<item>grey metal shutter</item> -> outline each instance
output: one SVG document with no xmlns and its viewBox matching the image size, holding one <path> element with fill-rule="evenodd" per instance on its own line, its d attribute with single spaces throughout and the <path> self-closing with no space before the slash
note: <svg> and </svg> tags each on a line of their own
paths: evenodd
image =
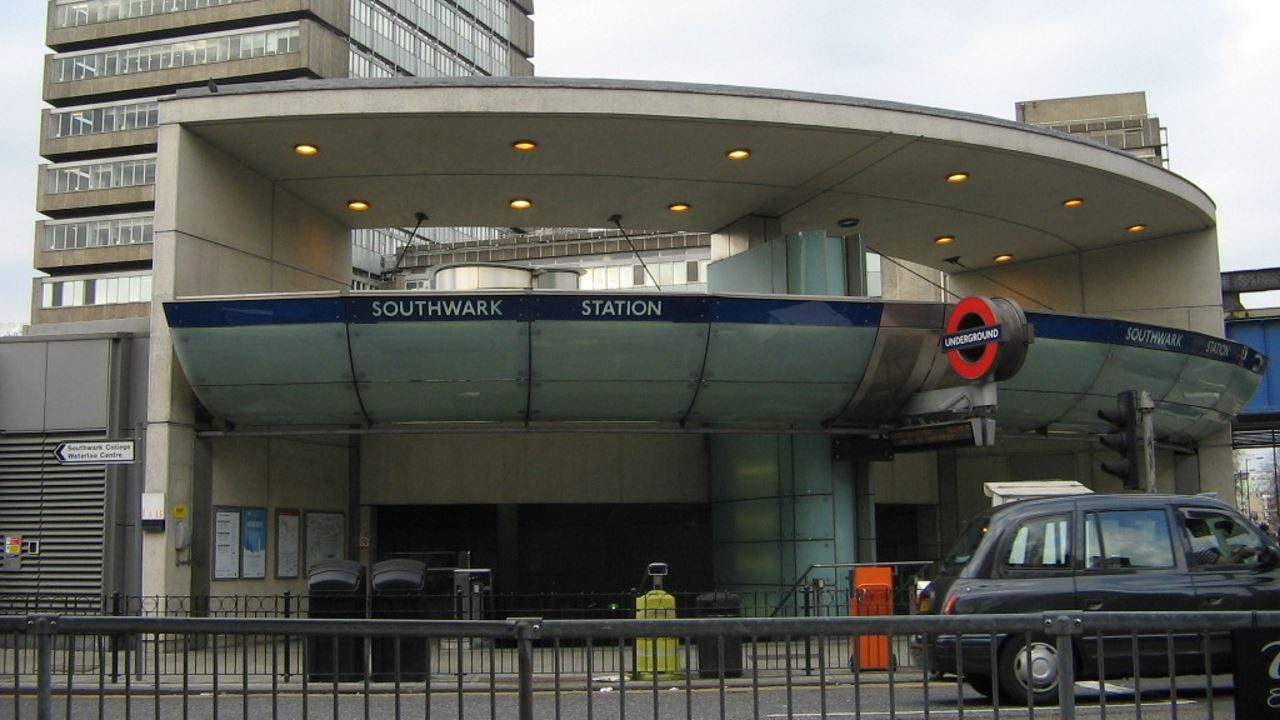
<svg viewBox="0 0 1280 720">
<path fill-rule="evenodd" d="M 0 434 L 0 535 L 22 535 L 24 547 L 20 571 L 0 573 L 0 594 L 15 600 L 15 596 L 40 594 L 50 599 L 58 597 L 101 597 L 103 589 L 105 490 L 106 468 L 101 465 L 60 465 L 54 456 L 54 450 L 60 442 L 103 440 L 105 434 Z M 33 542 L 38 544 L 38 553 L 25 552 L 33 548 Z"/>
</svg>

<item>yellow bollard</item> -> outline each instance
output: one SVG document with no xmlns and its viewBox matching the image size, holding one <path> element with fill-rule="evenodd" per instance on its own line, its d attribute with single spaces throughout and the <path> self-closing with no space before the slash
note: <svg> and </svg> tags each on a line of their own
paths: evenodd
<svg viewBox="0 0 1280 720">
<path fill-rule="evenodd" d="M 655 675 L 659 679 L 681 678 L 678 639 L 673 637 L 645 638 L 636 638 L 636 660 L 633 678 L 639 680 L 654 679 Z M 636 599 L 636 619 L 676 619 L 675 597 L 660 589 L 653 589 Z"/>
</svg>

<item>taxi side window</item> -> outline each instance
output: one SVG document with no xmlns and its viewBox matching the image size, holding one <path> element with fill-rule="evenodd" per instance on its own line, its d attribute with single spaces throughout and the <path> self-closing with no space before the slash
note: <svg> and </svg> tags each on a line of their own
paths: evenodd
<svg viewBox="0 0 1280 720">
<path fill-rule="evenodd" d="M 1228 513 L 1215 510 L 1183 508 L 1181 512 L 1184 535 L 1190 548 L 1191 566 L 1196 567 L 1220 565 L 1253 565 L 1259 563 L 1259 551 L 1265 544 L 1264 540 L 1253 530 Z"/>
<path fill-rule="evenodd" d="M 1175 566 L 1174 555 L 1167 514 L 1162 510 L 1087 512 L 1085 519 L 1085 546 L 1086 568 L 1092 570 L 1135 568 L 1169 568 Z"/>
<path fill-rule="evenodd" d="M 1070 553 L 1071 545 L 1069 513 L 1028 519 L 1018 526 L 1012 537 L 1005 559 L 1005 566 L 1012 570 L 1039 569 L 1051 569 L 1060 570 L 1069 568 L 1071 564 Z"/>
</svg>

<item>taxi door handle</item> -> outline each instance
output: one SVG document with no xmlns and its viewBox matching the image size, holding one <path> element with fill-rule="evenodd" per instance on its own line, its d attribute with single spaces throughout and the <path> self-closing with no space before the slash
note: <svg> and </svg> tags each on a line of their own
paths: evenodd
<svg viewBox="0 0 1280 720">
<path fill-rule="evenodd" d="M 1212 607 L 1216 607 L 1223 604 L 1224 598 L 1222 595 L 1204 596 L 1202 604 Z"/>
<path fill-rule="evenodd" d="M 1086 611 L 1097 611 L 1102 609 L 1104 605 L 1104 601 L 1100 600 L 1089 600 L 1084 602 L 1084 607 Z"/>
</svg>

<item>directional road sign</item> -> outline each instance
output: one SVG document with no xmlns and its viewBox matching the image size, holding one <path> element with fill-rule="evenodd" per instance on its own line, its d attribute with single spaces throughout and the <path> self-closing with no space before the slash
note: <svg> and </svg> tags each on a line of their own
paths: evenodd
<svg viewBox="0 0 1280 720">
<path fill-rule="evenodd" d="M 130 439 L 120 441 L 101 441 L 67 442 L 60 443 L 54 450 L 54 455 L 60 464 L 132 464 L 135 460 L 135 443 Z"/>
</svg>

